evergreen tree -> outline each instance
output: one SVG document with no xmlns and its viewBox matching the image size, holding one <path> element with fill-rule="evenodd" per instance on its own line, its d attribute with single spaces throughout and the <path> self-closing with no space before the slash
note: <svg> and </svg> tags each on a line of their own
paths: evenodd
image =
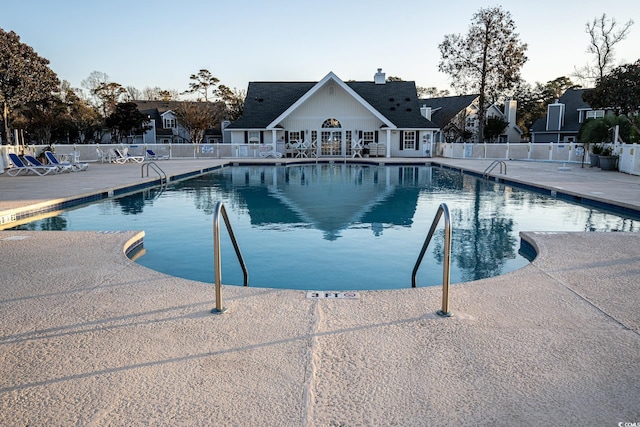
<svg viewBox="0 0 640 427">
<path fill-rule="evenodd" d="M 10 113 L 19 106 L 29 103 L 36 103 L 50 99 L 60 83 L 57 76 L 49 67 L 49 61 L 41 57 L 29 46 L 21 42 L 19 37 L 14 31 L 6 32 L 0 27 L 0 105 L 2 109 L 2 120 L 5 132 L 5 143 L 11 142 Z"/>
</svg>

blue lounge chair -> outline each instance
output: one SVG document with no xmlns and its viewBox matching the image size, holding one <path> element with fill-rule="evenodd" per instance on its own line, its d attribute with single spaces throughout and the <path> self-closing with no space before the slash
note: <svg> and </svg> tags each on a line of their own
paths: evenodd
<svg viewBox="0 0 640 427">
<path fill-rule="evenodd" d="M 165 160 L 169 159 L 169 156 L 167 155 L 160 155 L 156 154 L 153 150 L 149 149 L 146 149 L 146 158 L 150 160 Z"/>
<path fill-rule="evenodd" d="M 57 173 L 62 172 L 64 168 L 54 165 L 46 164 L 46 165 L 42 163 L 33 156 L 29 155 L 24 155 L 23 158 L 27 162 L 29 166 L 36 168 L 40 168 L 40 170 L 49 169 L 52 171 L 49 173 Z"/>
<path fill-rule="evenodd" d="M 45 151 L 45 155 L 50 163 L 51 164 L 63 168 L 63 170 L 75 172 L 88 170 L 88 163 L 83 163 L 75 162 L 69 163 L 63 162 L 59 162 L 53 153 L 49 151 Z"/>
<path fill-rule="evenodd" d="M 39 166 L 23 162 L 16 153 L 9 153 L 8 155 L 13 165 L 13 167 L 7 170 L 7 175 L 12 176 L 16 176 L 23 172 L 26 174 L 33 173 L 40 176 L 48 175 L 57 173 L 59 169 L 56 167 L 52 167 L 43 165 L 35 159 L 36 163 L 41 165 Z M 32 158 L 32 156 L 28 156 Z"/>
</svg>

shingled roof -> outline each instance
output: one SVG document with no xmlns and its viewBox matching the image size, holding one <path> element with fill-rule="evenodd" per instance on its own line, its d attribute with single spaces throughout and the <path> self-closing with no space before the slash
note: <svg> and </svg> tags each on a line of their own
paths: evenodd
<svg viewBox="0 0 640 427">
<path fill-rule="evenodd" d="M 581 125 L 577 111 L 582 110 L 589 110 L 591 109 L 590 105 L 583 100 L 582 95 L 590 89 L 581 89 L 571 88 L 566 90 L 564 94 L 558 99 L 559 103 L 565 104 L 564 123 L 560 132 L 578 132 L 581 126 Z M 534 132 L 542 133 L 547 132 L 556 133 L 559 131 L 546 131 L 546 125 L 547 117 L 546 115 L 535 121 L 531 129 Z"/>
<path fill-rule="evenodd" d="M 452 96 L 434 98 L 420 99 L 419 102 L 420 106 L 424 105 L 431 108 L 431 119 L 439 128 L 443 128 L 461 111 L 465 109 L 475 101 L 479 96 L 478 94 L 474 94 L 470 95 Z"/>
<path fill-rule="evenodd" d="M 383 84 L 376 84 L 372 82 L 348 82 L 344 83 L 389 121 L 399 128 L 438 128 L 435 124 L 423 117 L 420 113 L 420 107 L 414 82 L 398 81 L 394 81 Z M 309 91 L 316 86 L 317 82 L 251 82 L 249 84 L 242 117 L 230 124 L 226 129 L 265 129 L 269 125 Z"/>
</svg>

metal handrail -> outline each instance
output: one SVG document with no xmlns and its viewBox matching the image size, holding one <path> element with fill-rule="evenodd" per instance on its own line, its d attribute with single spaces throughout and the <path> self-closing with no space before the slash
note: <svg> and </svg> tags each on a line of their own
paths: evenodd
<svg viewBox="0 0 640 427">
<path fill-rule="evenodd" d="M 483 173 L 483 178 L 487 178 L 489 173 L 497 166 L 500 165 L 500 174 L 507 174 L 507 166 L 505 162 L 501 160 L 494 160 L 485 170 Z M 504 173 L 503 170 L 503 165 L 504 167 Z"/>
<path fill-rule="evenodd" d="M 422 248 L 413 270 L 412 277 L 412 288 L 417 287 L 416 282 L 416 277 L 418 269 L 421 263 L 441 217 L 444 214 L 445 229 L 444 242 L 443 279 L 443 288 L 442 309 L 436 313 L 444 317 L 449 317 L 453 315 L 449 310 L 450 265 L 451 243 L 452 232 L 450 216 L 447 204 L 441 203 L 438 209 Z"/>
<path fill-rule="evenodd" d="M 240 250 L 225 208 L 222 202 L 217 202 L 214 210 L 213 223 L 214 268 L 215 272 L 215 287 L 216 307 L 212 309 L 212 313 L 224 313 L 226 310 L 222 303 L 222 284 L 221 261 L 220 230 L 220 215 L 224 221 L 244 275 L 244 286 L 248 286 L 248 271 Z"/>
<path fill-rule="evenodd" d="M 149 166 L 160 176 L 161 182 L 161 188 L 163 188 L 167 185 L 168 181 L 166 173 L 154 162 L 146 162 L 141 165 L 141 177 L 145 177 L 145 165 L 146 167 L 146 176 L 149 177 Z"/>
</svg>

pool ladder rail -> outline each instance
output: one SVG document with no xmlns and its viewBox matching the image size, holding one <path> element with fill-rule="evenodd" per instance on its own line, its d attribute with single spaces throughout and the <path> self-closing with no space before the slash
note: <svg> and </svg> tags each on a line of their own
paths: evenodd
<svg viewBox="0 0 640 427">
<path fill-rule="evenodd" d="M 507 163 L 502 160 L 495 160 L 484 170 L 483 174 L 483 178 L 485 178 L 485 179 L 489 177 L 489 173 L 498 166 L 500 166 L 500 174 L 506 175 L 507 173 Z"/>
<path fill-rule="evenodd" d="M 216 307 L 210 311 L 216 314 L 224 313 L 227 309 L 223 306 L 222 297 L 222 284 L 221 261 L 220 228 L 220 218 L 222 217 L 224 221 L 239 262 L 243 272 L 244 280 L 244 286 L 248 286 L 248 271 L 226 211 L 222 202 L 218 202 L 214 208 L 213 225 L 214 266 L 215 274 L 215 289 Z"/>
<path fill-rule="evenodd" d="M 144 162 L 141 166 L 141 177 L 145 177 L 145 167 L 146 169 L 146 176 L 149 177 L 149 168 L 153 169 L 160 177 L 160 192 L 164 191 L 168 184 L 168 179 L 166 174 L 155 162 L 152 161 L 148 162 Z"/>
<path fill-rule="evenodd" d="M 417 287 L 416 280 L 416 275 L 431 240 L 441 217 L 444 215 L 444 247 L 443 270 L 443 289 L 442 306 L 441 310 L 437 311 L 437 314 L 443 317 L 450 317 L 453 315 L 449 310 L 450 265 L 451 251 L 451 239 L 452 233 L 450 216 L 447 204 L 441 203 L 438 209 L 414 267 L 412 275 L 412 288 Z"/>
</svg>

